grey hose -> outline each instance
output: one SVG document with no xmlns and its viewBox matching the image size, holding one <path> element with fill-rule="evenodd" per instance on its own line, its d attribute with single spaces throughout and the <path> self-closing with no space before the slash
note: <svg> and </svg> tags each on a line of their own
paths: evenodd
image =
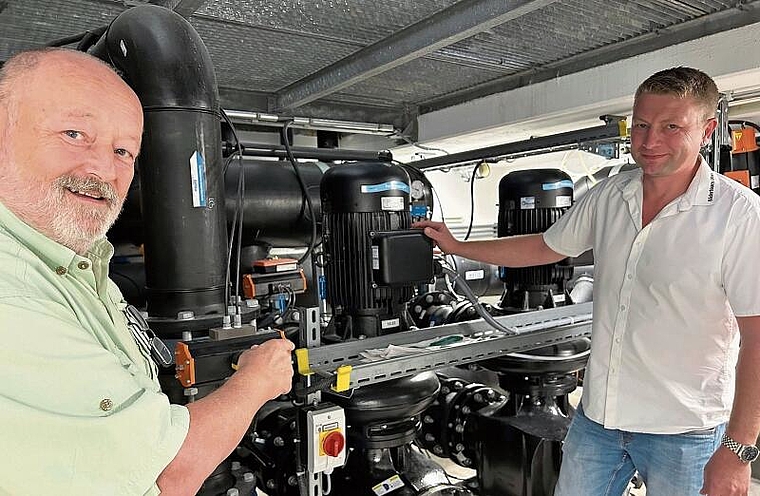
<svg viewBox="0 0 760 496">
<path fill-rule="evenodd" d="M 507 334 L 514 335 L 521 333 L 515 328 L 504 326 L 491 316 L 483 307 L 478 300 L 477 296 L 473 292 L 464 279 L 462 279 L 458 273 L 448 267 L 441 265 L 443 272 L 450 277 L 453 282 L 456 282 L 466 297 L 473 305 L 478 314 L 491 326 Z"/>
</svg>

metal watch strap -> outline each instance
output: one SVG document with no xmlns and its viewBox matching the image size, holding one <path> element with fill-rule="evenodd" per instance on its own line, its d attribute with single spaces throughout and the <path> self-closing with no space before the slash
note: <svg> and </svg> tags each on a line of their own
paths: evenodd
<svg viewBox="0 0 760 496">
<path fill-rule="evenodd" d="M 724 434 L 721 441 L 721 444 L 730 450 L 738 455 L 740 449 L 744 446 L 731 438 L 726 434 Z"/>
<path fill-rule="evenodd" d="M 742 462 L 748 463 L 754 461 L 757 457 L 757 453 L 758 449 L 753 445 L 744 445 L 736 441 L 730 437 L 726 434 L 724 434 L 721 440 L 721 444 L 736 454 Z M 753 459 L 749 460 L 745 459 L 743 455 L 743 451 L 748 449 L 754 451 L 755 455 Z"/>
</svg>

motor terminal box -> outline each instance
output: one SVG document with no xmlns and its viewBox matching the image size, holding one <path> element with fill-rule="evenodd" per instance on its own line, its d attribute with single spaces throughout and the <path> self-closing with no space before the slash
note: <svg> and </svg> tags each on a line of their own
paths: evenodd
<svg viewBox="0 0 760 496">
<path fill-rule="evenodd" d="M 380 232 L 373 232 L 369 234 L 371 240 L 373 280 L 377 285 L 386 286 L 396 286 L 414 283 L 429 283 L 433 277 L 433 241 L 425 235 L 421 229 L 411 229 L 398 231 Z"/>
<path fill-rule="evenodd" d="M 306 443 L 307 470 L 312 473 L 331 473 L 333 469 L 343 466 L 346 460 L 346 422 L 343 408 L 330 404 L 323 404 L 305 411 Z"/>
</svg>

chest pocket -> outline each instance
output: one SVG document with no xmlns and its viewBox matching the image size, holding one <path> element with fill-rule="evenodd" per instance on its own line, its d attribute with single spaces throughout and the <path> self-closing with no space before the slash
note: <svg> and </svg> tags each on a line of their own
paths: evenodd
<svg viewBox="0 0 760 496">
<path fill-rule="evenodd" d="M 72 363 L 70 368 L 65 364 L 56 371 L 54 382 L 60 385 L 54 389 L 59 399 L 48 397 L 47 401 L 53 410 L 73 416 L 94 417 L 104 417 L 117 413 L 142 395 L 146 389 L 153 389 L 152 382 L 143 372 L 141 375 L 126 355 L 120 351 L 104 351 L 94 356 L 90 355 L 85 357 L 87 361 L 87 372 L 83 373 L 81 366 Z"/>
<path fill-rule="evenodd" d="M 706 291 L 712 288 L 719 288 L 721 276 L 720 267 L 722 256 L 722 247 L 718 233 L 710 231 L 707 226 L 698 223 L 692 210 L 655 221 L 661 223 L 650 234 L 646 242 L 646 248 L 642 253 L 637 265 L 637 272 L 642 281 L 646 281 L 655 288 L 663 285 L 667 288 L 676 285 L 683 288 L 699 287 Z"/>
</svg>

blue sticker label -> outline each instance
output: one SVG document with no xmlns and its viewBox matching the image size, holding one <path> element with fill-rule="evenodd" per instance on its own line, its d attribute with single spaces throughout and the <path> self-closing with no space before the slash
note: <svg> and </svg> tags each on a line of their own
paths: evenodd
<svg viewBox="0 0 760 496">
<path fill-rule="evenodd" d="M 388 182 L 371 185 L 361 185 L 361 193 L 376 193 L 393 190 L 399 190 L 410 194 L 410 189 L 408 185 L 401 181 L 390 181 Z"/>
<path fill-rule="evenodd" d="M 571 180 L 562 180 L 552 183 L 543 183 L 542 188 L 544 191 L 555 190 L 562 188 L 573 188 L 573 184 Z"/>
<path fill-rule="evenodd" d="M 428 210 L 426 205 L 412 205 L 411 208 L 411 215 L 414 217 L 425 217 L 427 216 Z"/>
<path fill-rule="evenodd" d="M 205 161 L 201 153 L 196 150 L 190 158 L 191 183 L 193 202 L 193 207 L 207 207 L 207 196 L 206 173 Z"/>
<path fill-rule="evenodd" d="M 324 275 L 320 275 L 318 278 L 318 289 L 319 299 L 324 300 L 327 298 L 327 286 L 326 279 Z"/>
</svg>

